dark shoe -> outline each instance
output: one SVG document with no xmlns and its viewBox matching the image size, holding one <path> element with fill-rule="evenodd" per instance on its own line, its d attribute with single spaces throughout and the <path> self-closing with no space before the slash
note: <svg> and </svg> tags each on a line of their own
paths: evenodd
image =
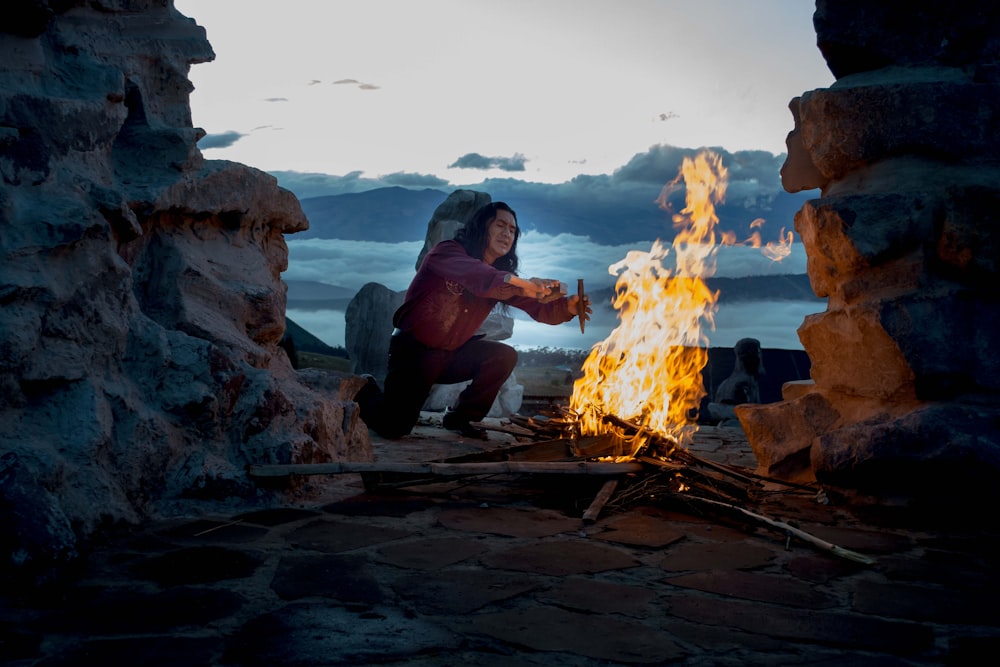
<svg viewBox="0 0 1000 667">
<path fill-rule="evenodd" d="M 455 431 L 468 438 L 473 439 L 488 440 L 488 435 L 487 430 L 473 426 L 468 420 L 459 417 L 454 413 L 447 413 L 442 420 L 442 425 L 445 429 Z"/>
<path fill-rule="evenodd" d="M 356 393 L 354 399 L 357 402 L 361 402 L 358 397 L 365 397 L 369 396 L 373 393 L 377 394 L 381 391 L 378 386 L 375 377 L 369 374 L 364 374 L 359 377 L 365 378 L 366 382 Z"/>
<path fill-rule="evenodd" d="M 372 416 L 373 411 L 377 409 L 377 404 L 381 402 L 382 391 L 378 386 L 374 377 L 370 375 L 360 376 L 366 378 L 366 382 L 354 395 L 353 400 L 358 404 L 361 411 L 362 419 L 368 424 Z"/>
</svg>

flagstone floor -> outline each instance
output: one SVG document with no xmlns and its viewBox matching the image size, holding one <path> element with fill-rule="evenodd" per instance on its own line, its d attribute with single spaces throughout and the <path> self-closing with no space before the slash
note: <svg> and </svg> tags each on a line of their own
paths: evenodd
<svg viewBox="0 0 1000 667">
<path fill-rule="evenodd" d="M 0 601 L 0 664 L 50 667 L 88 664 L 161 666 L 478 665 L 908 665 L 973 664 L 1000 649 L 1000 529 L 991 514 L 942 515 L 890 507 L 850 508 L 808 492 L 768 490 L 755 500 L 751 510 L 872 560 L 868 565 L 840 557 L 772 526 L 667 497 L 651 486 L 644 502 L 609 503 L 593 524 L 580 519 L 603 481 L 577 476 L 498 476 L 441 480 L 406 488 L 369 488 L 355 474 L 310 481 L 327 492 L 323 502 L 157 522 L 112 534 L 90 554 L 74 583 L 24 597 L 9 592 Z M 423 461 L 450 458 L 513 444 L 513 436 L 492 432 L 490 442 L 470 442 L 425 422 L 408 439 L 374 442 L 378 461 Z M 691 448 L 701 456 L 754 469 L 753 456 L 738 430 L 705 428 Z"/>
</svg>

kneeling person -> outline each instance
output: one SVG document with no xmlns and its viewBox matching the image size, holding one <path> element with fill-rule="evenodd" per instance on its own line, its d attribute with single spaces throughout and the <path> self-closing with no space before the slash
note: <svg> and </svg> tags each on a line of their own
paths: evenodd
<svg viewBox="0 0 1000 667">
<path fill-rule="evenodd" d="M 472 437 L 485 437 L 485 433 L 469 424 L 485 418 L 500 389 L 517 364 L 517 352 L 510 346 L 475 334 L 497 303 L 518 307 L 540 322 L 556 325 L 573 319 L 581 310 L 586 320 L 590 312 L 588 297 L 562 296 L 558 281 L 533 278 L 527 280 L 517 276 L 518 260 L 515 247 L 520 234 L 515 213 L 505 202 L 495 202 L 481 207 L 454 239 L 441 242 L 426 255 L 408 289 L 403 303 L 393 316 L 395 329 L 390 344 L 384 394 L 371 378 L 355 398 L 367 425 L 385 438 L 398 438 L 410 433 L 434 384 L 451 384 L 471 380 L 471 384 L 459 395 L 455 408 L 445 416 L 444 427 Z"/>
</svg>

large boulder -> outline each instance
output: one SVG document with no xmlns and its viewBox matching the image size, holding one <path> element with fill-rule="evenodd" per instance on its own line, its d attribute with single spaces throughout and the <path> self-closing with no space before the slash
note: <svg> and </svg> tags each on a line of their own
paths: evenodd
<svg viewBox="0 0 1000 667">
<path fill-rule="evenodd" d="M 1000 201 L 1000 79 L 996 64 L 1000 49 L 1000 8 L 981 4 L 959 8 L 930 1 L 817 0 L 815 20 L 819 47 L 837 80 L 830 88 L 806 92 L 790 104 L 795 127 L 786 140 L 789 151 L 782 177 L 789 192 L 819 186 L 822 196 L 806 203 L 794 219 L 808 256 L 808 274 L 815 293 L 829 300 L 825 312 L 807 316 L 798 333 L 811 362 L 812 385 L 790 385 L 782 403 L 735 408 L 763 472 L 801 479 L 812 478 L 831 487 L 872 496 L 933 495 L 947 487 L 947 495 L 986 494 L 1000 478 L 1000 444 L 992 434 L 1000 418 L 1000 362 L 995 352 L 1000 344 L 1000 304 L 995 293 L 1000 256 L 996 225 Z"/>
<path fill-rule="evenodd" d="M 454 238 L 457 233 L 478 209 L 487 204 L 491 203 L 491 197 L 485 193 L 469 190 L 460 189 L 453 192 L 437 207 L 428 223 L 424 244 L 415 263 L 415 268 L 419 269 L 425 256 L 435 246 L 442 241 Z"/>
<path fill-rule="evenodd" d="M 390 339 L 393 329 L 393 315 L 403 302 L 405 292 L 396 292 L 378 283 L 366 283 L 349 302 L 345 315 L 345 346 L 351 359 L 352 371 L 357 374 L 370 374 L 380 382 L 385 379 Z"/>
<path fill-rule="evenodd" d="M 311 492 L 305 485 L 265 491 L 246 476 L 247 464 L 371 459 L 370 441 L 351 398 L 361 382 L 353 376 L 317 378 L 313 372 L 296 373 L 279 343 L 284 331 L 286 248 L 284 236 L 309 226 L 296 199 L 267 174 L 240 164 L 203 160 L 195 142 L 205 133 L 191 124 L 189 67 L 215 58 L 203 29 L 161 0 L 106 0 L 96 3 L 14 0 L 0 9 L 0 310 L 0 522 L 4 536 L 0 568 L 22 580 L 46 576 L 79 553 L 79 544 L 108 523 L 243 504 L 267 505 Z"/>
</svg>

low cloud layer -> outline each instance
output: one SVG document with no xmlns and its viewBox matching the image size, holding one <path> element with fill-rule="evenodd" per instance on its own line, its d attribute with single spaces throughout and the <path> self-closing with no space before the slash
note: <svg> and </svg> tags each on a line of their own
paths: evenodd
<svg viewBox="0 0 1000 667">
<path fill-rule="evenodd" d="M 806 316 L 822 310 L 815 302 L 753 302 L 721 305 L 715 315 L 715 329 L 706 326 L 703 331 L 708 347 L 731 347 L 741 338 L 756 338 L 764 348 L 803 350 L 796 331 Z M 541 324 L 518 312 L 515 316 L 514 333 L 508 343 L 520 348 L 543 348 L 588 349 L 607 338 L 619 323 L 616 312 L 608 306 L 597 308 L 584 333 L 580 332 L 576 321 L 557 326 Z M 333 324 L 317 317 L 316 324 L 322 326 Z"/>
<path fill-rule="evenodd" d="M 414 265 L 422 247 L 422 242 L 383 243 L 332 239 L 313 239 L 297 240 L 291 235 L 287 241 L 289 249 L 289 266 L 284 279 L 316 281 L 356 290 L 368 282 L 378 282 L 394 290 L 405 290 L 415 273 Z M 577 279 L 583 278 L 586 285 L 598 289 L 612 287 L 617 278 L 608 272 L 610 266 L 620 261 L 632 250 L 649 252 L 652 242 L 612 246 L 597 244 L 587 238 L 567 234 L 551 235 L 527 231 L 518 242 L 521 275 L 557 279 L 575 286 Z M 772 262 L 757 249 L 741 246 L 722 246 L 718 248 L 716 276 L 733 278 L 754 275 L 805 274 L 806 257 L 802 245 L 793 245 L 791 255 L 781 262 Z M 674 253 L 671 249 L 664 264 L 671 271 Z"/>
<path fill-rule="evenodd" d="M 704 334 L 710 347 L 732 347 L 740 338 L 757 338 L 765 348 L 803 350 L 796 331 L 807 316 L 822 311 L 822 306 L 814 302 L 783 301 L 724 304 L 715 312 L 715 328 L 705 327 Z M 588 349 L 607 338 L 619 323 L 616 312 L 608 304 L 595 304 L 592 320 L 588 322 L 584 333 L 580 332 L 576 320 L 555 326 L 538 323 L 514 308 L 515 323 L 513 336 L 506 342 L 521 349 L 540 348 Z M 334 346 L 344 346 L 346 325 L 343 311 L 298 309 L 292 308 L 287 311 L 288 317 L 328 344 Z"/>
<path fill-rule="evenodd" d="M 423 242 L 385 243 L 323 239 L 295 240 L 293 236 L 288 239 L 290 265 L 282 277 L 287 280 L 324 282 L 356 291 L 369 282 L 376 282 L 396 291 L 404 291 L 415 273 L 414 266 Z M 566 283 L 571 291 L 576 289 L 576 279 L 583 278 L 588 292 L 613 287 L 616 279 L 607 268 L 622 259 L 631 250 L 649 251 L 651 244 L 599 245 L 583 237 L 528 232 L 519 241 L 522 275 L 557 279 Z M 786 349 L 802 349 L 795 331 L 807 314 L 822 310 L 816 302 L 768 302 L 724 304 L 716 315 L 716 330 L 706 332 L 711 346 L 730 346 L 741 337 L 756 337 L 767 347 Z M 617 315 L 608 303 L 596 303 L 592 322 L 588 324 L 586 335 L 581 335 L 576 325 L 555 327 L 536 323 L 519 314 L 512 343 L 521 347 L 557 347 L 587 349 L 605 338 L 617 324 Z M 798 245 L 782 263 L 771 262 L 756 249 L 745 247 L 719 247 L 717 275 L 721 277 L 796 274 L 805 273 L 805 252 Z M 289 309 L 289 317 L 331 345 L 344 345 L 344 316 L 341 311 L 309 309 Z"/>
</svg>

